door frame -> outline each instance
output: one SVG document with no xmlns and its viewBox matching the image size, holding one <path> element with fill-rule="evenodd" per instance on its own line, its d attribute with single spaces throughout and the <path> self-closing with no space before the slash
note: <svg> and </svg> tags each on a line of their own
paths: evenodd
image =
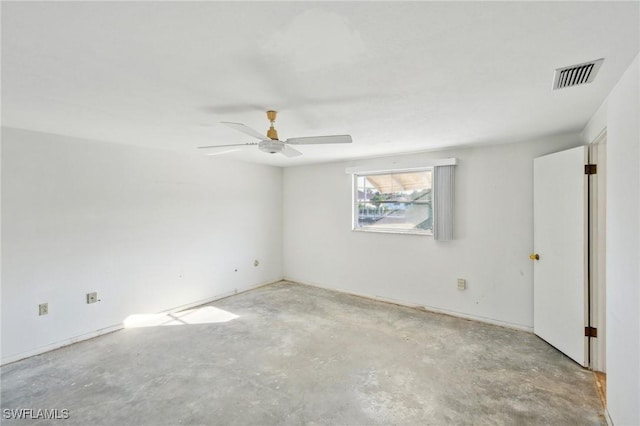
<svg viewBox="0 0 640 426">
<path fill-rule="evenodd" d="M 589 301 L 588 312 L 591 326 L 597 328 L 597 338 L 589 340 L 589 368 L 595 371 L 606 372 L 606 252 L 606 149 L 607 133 L 605 128 L 594 140 L 589 143 L 589 164 L 597 164 L 597 173 L 589 177 L 589 245 L 588 249 L 589 263 L 588 277 L 589 287 Z"/>
</svg>

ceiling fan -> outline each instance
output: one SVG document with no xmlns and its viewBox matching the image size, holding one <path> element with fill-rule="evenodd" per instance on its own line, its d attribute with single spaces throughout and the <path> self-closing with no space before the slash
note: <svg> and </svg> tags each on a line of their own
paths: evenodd
<svg viewBox="0 0 640 426">
<path fill-rule="evenodd" d="M 295 157 L 303 154 L 289 145 L 307 145 L 342 143 L 351 143 L 352 139 L 350 135 L 336 135 L 307 137 L 291 138 L 283 141 L 279 140 L 277 132 L 274 126 L 276 118 L 277 112 L 272 110 L 266 111 L 267 117 L 271 124 L 267 132 L 266 136 L 255 130 L 243 124 L 232 122 L 221 122 L 224 124 L 236 130 L 256 138 L 261 142 L 253 142 L 241 144 L 236 144 L 205 146 L 198 147 L 198 149 L 213 149 L 257 145 L 261 151 L 273 154 L 280 153 L 288 157 Z"/>
</svg>

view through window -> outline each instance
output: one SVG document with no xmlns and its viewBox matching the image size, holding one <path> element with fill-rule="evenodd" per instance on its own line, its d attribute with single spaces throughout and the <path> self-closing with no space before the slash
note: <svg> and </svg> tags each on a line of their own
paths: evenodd
<svg viewBox="0 0 640 426">
<path fill-rule="evenodd" d="M 432 234 L 433 225 L 432 168 L 416 171 L 379 174 L 355 175 L 354 180 L 355 207 L 354 212 L 354 230 L 423 234 Z"/>
</svg>

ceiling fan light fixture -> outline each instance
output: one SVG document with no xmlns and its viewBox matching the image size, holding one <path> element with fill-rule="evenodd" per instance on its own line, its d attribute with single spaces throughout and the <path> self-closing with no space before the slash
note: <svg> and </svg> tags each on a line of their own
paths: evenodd
<svg viewBox="0 0 640 426">
<path fill-rule="evenodd" d="M 284 148 L 284 142 L 277 140 L 267 140 L 269 139 L 259 142 L 259 148 L 261 151 L 273 154 L 282 152 Z"/>
</svg>

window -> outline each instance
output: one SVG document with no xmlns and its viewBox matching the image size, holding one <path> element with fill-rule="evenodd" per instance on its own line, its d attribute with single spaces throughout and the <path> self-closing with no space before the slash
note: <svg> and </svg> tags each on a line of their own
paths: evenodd
<svg viewBox="0 0 640 426">
<path fill-rule="evenodd" d="M 362 174 L 354 174 L 354 230 L 432 235 L 433 225 L 433 167 L 410 171 Z"/>
</svg>

